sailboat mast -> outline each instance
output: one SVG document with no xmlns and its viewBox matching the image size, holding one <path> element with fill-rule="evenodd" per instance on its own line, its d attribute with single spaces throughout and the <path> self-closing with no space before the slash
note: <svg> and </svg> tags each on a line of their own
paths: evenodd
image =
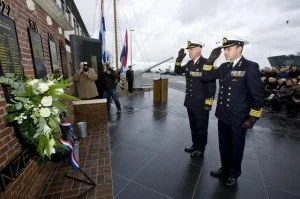
<svg viewBox="0 0 300 199">
<path fill-rule="evenodd" d="M 115 32 L 114 30 L 115 34 L 115 50 L 116 56 L 115 54 L 116 64 L 116 72 L 118 73 L 119 68 L 118 51 L 118 42 L 117 27 L 117 11 L 116 0 L 114 0 L 114 22 Z"/>
</svg>

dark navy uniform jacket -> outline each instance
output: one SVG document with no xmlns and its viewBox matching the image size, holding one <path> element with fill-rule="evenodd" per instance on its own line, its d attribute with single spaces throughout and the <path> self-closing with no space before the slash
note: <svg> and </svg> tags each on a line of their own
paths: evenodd
<svg viewBox="0 0 300 199">
<path fill-rule="evenodd" d="M 204 104 L 211 106 L 213 103 L 214 98 L 216 89 L 216 84 L 215 80 L 208 82 L 202 82 L 201 78 L 203 71 L 211 71 L 212 67 L 213 66 L 206 65 L 204 64 L 206 60 L 206 59 L 201 56 L 194 65 L 193 60 L 188 61 L 186 65 L 182 66 L 181 67 L 181 62 L 176 61 L 175 66 L 175 73 L 180 74 L 181 74 L 185 73 L 186 79 L 186 93 L 184 105 L 185 106 L 190 109 L 203 110 Z"/>
<path fill-rule="evenodd" d="M 215 116 L 220 120 L 226 123 L 231 124 L 242 124 L 247 118 L 248 120 L 249 115 L 258 118 L 261 116 L 265 93 L 264 88 L 262 82 L 260 78 L 259 65 L 256 63 L 248 60 L 242 57 L 232 69 L 229 62 L 223 63 L 218 69 L 213 69 L 211 73 L 205 73 L 202 78 L 204 81 L 211 80 L 219 79 L 219 86 L 220 84 L 217 106 Z"/>
</svg>

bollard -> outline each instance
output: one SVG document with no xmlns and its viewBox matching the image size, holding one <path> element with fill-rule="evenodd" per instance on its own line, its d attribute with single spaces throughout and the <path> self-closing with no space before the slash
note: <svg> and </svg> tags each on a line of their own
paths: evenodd
<svg viewBox="0 0 300 199">
<path fill-rule="evenodd" d="M 85 122 L 79 122 L 78 121 L 77 126 L 79 130 L 79 133 L 80 137 L 84 138 L 85 137 L 87 136 L 87 123 Z"/>
</svg>

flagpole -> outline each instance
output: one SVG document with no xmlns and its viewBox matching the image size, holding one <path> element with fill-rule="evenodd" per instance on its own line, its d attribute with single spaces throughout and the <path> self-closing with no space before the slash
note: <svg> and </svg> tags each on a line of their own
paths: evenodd
<svg viewBox="0 0 300 199">
<path fill-rule="evenodd" d="M 116 57 L 115 55 L 116 65 L 116 71 L 118 75 L 119 66 L 119 62 L 118 57 L 119 59 L 118 49 L 117 28 L 117 15 L 116 11 L 117 13 L 116 6 L 116 0 L 114 0 L 114 18 L 115 34 L 115 49 Z"/>
<path fill-rule="evenodd" d="M 130 30 L 130 41 L 131 45 L 130 43 L 131 51 L 130 49 L 131 55 L 131 67 L 133 65 L 132 62 L 132 32 L 135 30 L 131 29 L 133 30 Z"/>
</svg>

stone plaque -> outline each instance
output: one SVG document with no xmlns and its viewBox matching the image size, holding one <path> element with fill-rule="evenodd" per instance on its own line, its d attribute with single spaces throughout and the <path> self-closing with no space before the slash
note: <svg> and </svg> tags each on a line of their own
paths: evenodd
<svg viewBox="0 0 300 199">
<path fill-rule="evenodd" d="M 48 75 L 47 74 L 47 73 L 45 65 L 44 55 L 43 50 L 42 39 L 40 34 L 30 29 L 28 29 L 30 42 L 31 51 L 32 55 L 33 63 L 35 74 L 35 78 L 42 78 Z"/>
<path fill-rule="evenodd" d="M 62 70 L 63 76 L 66 80 L 68 77 L 68 73 L 67 62 L 67 58 L 66 49 L 61 43 L 59 46 L 60 50 L 60 54 L 61 60 Z"/>
<path fill-rule="evenodd" d="M 57 53 L 56 45 L 54 40 L 50 39 L 49 40 L 49 47 L 50 57 L 52 69 L 52 71 L 55 75 L 59 76 L 59 67 Z"/>
<path fill-rule="evenodd" d="M 14 73 L 19 75 L 24 74 L 23 68 L 21 62 L 21 57 L 18 40 L 16 32 L 15 22 L 11 19 L 5 16 L 1 15 L 0 16 L 0 68 L 0 76 L 1 74 L 10 73 Z"/>
</svg>

